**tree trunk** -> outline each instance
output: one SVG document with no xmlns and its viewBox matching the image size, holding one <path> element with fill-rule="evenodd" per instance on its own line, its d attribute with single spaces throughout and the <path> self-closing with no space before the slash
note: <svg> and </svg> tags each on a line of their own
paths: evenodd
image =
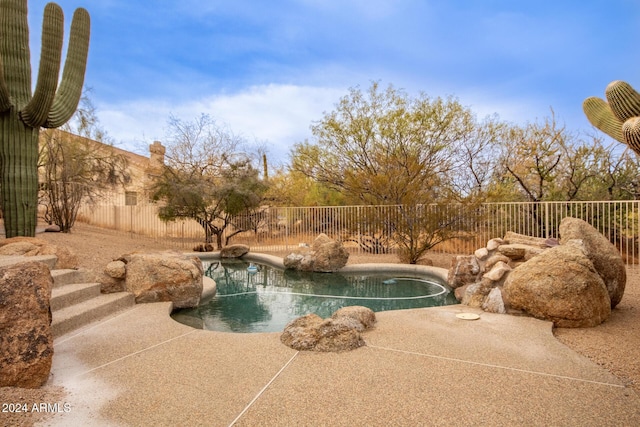
<svg viewBox="0 0 640 427">
<path fill-rule="evenodd" d="M 217 250 L 221 250 L 223 248 L 222 241 L 222 236 L 223 232 L 222 231 L 218 231 L 220 232 L 216 233 L 216 242 Z"/>
<path fill-rule="evenodd" d="M 0 116 L 0 173 L 1 187 L 0 192 L 6 237 L 25 236 L 34 237 L 37 223 L 38 181 L 37 169 L 38 159 L 38 141 L 39 129 L 27 127 L 20 121 L 14 108 Z"/>
</svg>

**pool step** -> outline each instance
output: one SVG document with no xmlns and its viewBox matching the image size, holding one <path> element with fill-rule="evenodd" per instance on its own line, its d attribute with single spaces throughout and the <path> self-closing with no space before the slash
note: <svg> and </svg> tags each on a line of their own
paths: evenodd
<svg viewBox="0 0 640 427">
<path fill-rule="evenodd" d="M 132 294 L 125 292 L 106 294 L 100 293 L 100 284 L 89 282 L 90 274 L 87 270 L 52 270 L 51 272 L 54 282 L 50 304 L 52 313 L 52 331 L 54 338 L 58 337 L 92 323 L 110 316 L 118 312 L 135 306 L 135 300 Z"/>
</svg>

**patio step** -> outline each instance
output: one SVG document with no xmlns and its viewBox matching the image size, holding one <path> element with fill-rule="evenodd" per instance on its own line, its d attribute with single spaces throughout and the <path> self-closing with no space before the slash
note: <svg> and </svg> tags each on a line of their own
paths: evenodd
<svg viewBox="0 0 640 427">
<path fill-rule="evenodd" d="M 132 294 L 125 292 L 108 294 L 101 294 L 82 301 L 77 302 L 60 309 L 52 309 L 52 323 L 51 327 L 54 338 L 59 337 L 67 333 L 114 314 L 119 311 L 133 307 L 135 304 L 135 300 Z M 68 290 L 72 293 L 77 292 L 84 293 L 84 290 Z M 92 287 L 95 284 L 88 284 Z"/>
<path fill-rule="evenodd" d="M 101 293 L 99 283 L 92 282 L 91 273 L 87 270 L 81 269 L 75 270 L 71 269 L 51 270 L 52 277 L 54 281 L 50 303 L 52 314 L 52 333 L 55 338 L 134 306 L 135 300 L 132 294 L 125 292 L 106 294 Z"/>
<path fill-rule="evenodd" d="M 54 281 L 53 287 L 55 288 L 66 285 L 90 282 L 89 273 L 86 269 L 56 269 L 51 271 L 51 275 Z"/>
</svg>

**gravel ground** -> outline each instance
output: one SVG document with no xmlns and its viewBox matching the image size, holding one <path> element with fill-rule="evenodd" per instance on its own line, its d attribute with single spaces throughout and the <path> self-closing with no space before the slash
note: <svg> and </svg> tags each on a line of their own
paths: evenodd
<svg viewBox="0 0 640 427">
<path fill-rule="evenodd" d="M 640 347 L 640 267 L 627 267 L 628 279 L 623 299 L 606 322 L 594 328 L 576 329 L 554 329 L 555 336 L 566 345 L 611 372 L 640 394 L 640 358 L 636 352 Z M 124 254 L 136 251 L 147 251 L 173 249 L 184 250 L 149 238 L 125 235 L 80 224 L 70 234 L 54 233 L 43 233 L 40 237 L 54 244 L 70 247 L 79 257 L 80 267 L 96 271 L 103 269 L 106 264 Z M 58 387 L 46 386 L 38 390 L 0 388 L 0 404 L 20 403 L 24 404 L 64 402 L 64 391 Z M 45 414 L 31 412 L 26 414 L 14 414 L 0 413 L 0 425 L 27 426 L 44 419 Z M 352 255 L 348 263 L 398 263 L 397 257 L 393 255 Z M 434 266 L 448 268 L 450 264 L 451 255 L 437 254 L 433 253 L 428 255 Z M 274 253 L 274 255 L 283 256 L 284 252 Z"/>
</svg>

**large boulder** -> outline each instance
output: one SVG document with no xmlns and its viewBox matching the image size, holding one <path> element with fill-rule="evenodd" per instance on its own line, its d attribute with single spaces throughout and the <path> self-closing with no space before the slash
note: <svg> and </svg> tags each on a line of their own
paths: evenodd
<svg viewBox="0 0 640 427">
<path fill-rule="evenodd" d="M 521 310 L 537 318 L 552 321 L 557 327 L 591 327 L 600 324 L 610 316 L 611 306 L 608 292 L 606 286 L 587 255 L 584 245 L 579 240 L 574 240 L 547 250 L 511 271 L 504 284 L 503 295 L 506 304 L 512 309 Z"/>
<path fill-rule="evenodd" d="M 335 272 L 346 265 L 349 257 L 349 253 L 340 242 L 332 240 L 324 234 L 320 234 L 314 241 L 311 248 L 302 247 L 286 256 L 283 260 L 284 265 L 286 269 L 293 269 L 301 271 L 318 272 Z"/>
<path fill-rule="evenodd" d="M 375 313 L 369 308 L 361 306 L 347 306 L 339 309 L 330 316 L 334 319 L 346 318 L 355 320 L 354 326 L 359 332 L 373 327 L 376 321 Z"/>
<path fill-rule="evenodd" d="M 45 240 L 37 238 L 20 236 L 6 239 L 0 241 L 0 255 L 19 256 L 55 255 L 58 259 L 55 265 L 55 269 L 76 269 L 79 265 L 78 257 L 68 248 L 61 246 L 50 244 Z"/>
<path fill-rule="evenodd" d="M 203 286 L 203 268 L 200 259 L 196 257 L 190 257 L 174 251 L 165 251 L 152 253 L 134 253 L 126 255 L 120 258 L 126 265 L 125 289 L 133 294 L 137 303 L 172 301 L 175 308 L 194 307 L 198 305 L 202 294 Z"/>
<path fill-rule="evenodd" d="M 317 246 L 317 249 L 314 249 L 315 255 L 315 259 L 313 271 L 320 272 L 333 272 L 338 270 L 346 265 L 349 257 L 349 253 L 339 241 L 328 241 Z M 313 247 L 316 247 L 315 242 Z"/>
<path fill-rule="evenodd" d="M 285 328 L 281 336 L 281 342 L 294 349 L 322 352 L 338 352 L 351 350 L 366 345 L 359 332 L 372 327 L 375 322 L 375 313 L 367 307 L 345 307 L 336 311 L 330 318 L 324 319 L 315 314 L 309 314 L 291 321 Z"/>
<path fill-rule="evenodd" d="M 53 282 L 49 269 L 45 264 L 37 262 L 26 262 L 0 268 L 0 350 L 0 387 L 8 387 L 37 388 L 43 385 L 49 377 L 54 349 L 51 328 L 51 320 L 50 301 Z"/>
<path fill-rule="evenodd" d="M 250 250 L 249 246 L 240 244 L 236 244 L 234 245 L 229 245 L 225 247 L 220 250 L 220 258 L 239 258 L 247 254 Z"/>
<path fill-rule="evenodd" d="M 611 302 L 611 308 L 614 308 L 621 300 L 623 296 L 626 284 L 626 273 L 625 264 L 619 252 L 616 248 L 607 238 L 586 222 L 580 219 L 567 217 L 562 220 L 559 229 L 562 243 L 575 239 L 581 239 L 585 246 L 587 255 L 592 262 L 596 270 L 603 280 L 608 291 Z"/>
</svg>

